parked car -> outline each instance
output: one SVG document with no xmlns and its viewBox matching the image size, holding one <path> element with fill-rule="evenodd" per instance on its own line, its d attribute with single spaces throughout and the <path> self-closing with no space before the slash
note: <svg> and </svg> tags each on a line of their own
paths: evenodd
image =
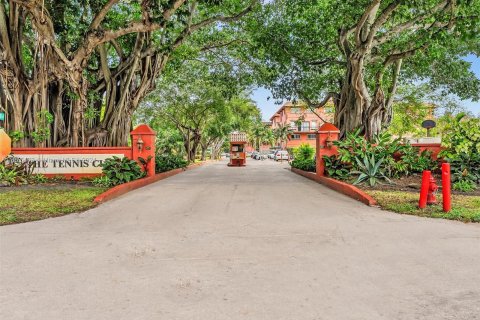
<svg viewBox="0 0 480 320">
<path fill-rule="evenodd" d="M 275 154 L 276 152 L 275 150 L 271 150 L 268 154 L 268 156 L 267 154 L 268 159 L 274 159 Z"/>
<path fill-rule="evenodd" d="M 289 155 L 287 151 L 285 150 L 279 150 L 275 153 L 274 158 L 275 161 L 286 160 L 288 161 L 289 159 Z"/>
<path fill-rule="evenodd" d="M 256 159 L 256 157 L 258 153 L 259 152 L 255 151 L 251 153 L 251 157 L 252 159 Z"/>
</svg>

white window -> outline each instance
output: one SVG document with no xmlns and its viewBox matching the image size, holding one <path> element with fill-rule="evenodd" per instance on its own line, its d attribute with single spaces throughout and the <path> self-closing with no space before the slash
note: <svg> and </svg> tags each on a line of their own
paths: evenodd
<svg viewBox="0 0 480 320">
<path fill-rule="evenodd" d="M 318 128 L 318 126 L 317 121 L 311 121 L 311 130 L 317 130 Z"/>
<path fill-rule="evenodd" d="M 300 134 L 292 134 L 291 136 L 291 140 L 300 140 Z"/>
<path fill-rule="evenodd" d="M 311 140 L 315 140 L 316 138 L 316 134 L 308 134 L 307 137 L 307 139 Z"/>
<path fill-rule="evenodd" d="M 303 121 L 301 124 L 301 131 L 303 132 L 310 131 L 310 122 L 306 121 Z"/>
</svg>

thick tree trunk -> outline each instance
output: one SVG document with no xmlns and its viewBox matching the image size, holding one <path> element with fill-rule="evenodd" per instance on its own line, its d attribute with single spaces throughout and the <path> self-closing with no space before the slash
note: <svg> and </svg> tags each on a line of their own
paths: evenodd
<svg viewBox="0 0 480 320">
<path fill-rule="evenodd" d="M 201 160 L 204 161 L 206 160 L 207 148 L 208 147 L 202 144 L 201 147 Z"/>
<path fill-rule="evenodd" d="M 360 57 L 356 54 L 352 54 L 349 60 L 345 77 L 342 83 L 340 98 L 335 115 L 335 124 L 340 130 L 340 138 L 344 138 L 347 133 L 360 129 L 363 134 L 370 139 L 381 131 L 383 127 L 389 124 L 391 120 L 391 112 L 387 106 L 385 95 L 380 82 L 376 86 L 373 98 L 370 95 L 364 79 L 364 58 Z"/>
</svg>

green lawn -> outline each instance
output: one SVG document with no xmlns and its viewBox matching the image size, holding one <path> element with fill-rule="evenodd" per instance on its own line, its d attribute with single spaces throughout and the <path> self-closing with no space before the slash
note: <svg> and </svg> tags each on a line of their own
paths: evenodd
<svg viewBox="0 0 480 320">
<path fill-rule="evenodd" d="M 452 195 L 452 210 L 448 213 L 443 212 L 442 207 L 442 198 L 440 193 L 437 197 L 438 203 L 437 205 L 429 206 L 422 210 L 418 208 L 418 203 L 419 195 L 416 193 L 397 191 L 373 191 L 366 191 L 376 199 L 381 208 L 383 209 L 405 214 L 436 218 L 441 218 L 453 220 L 458 220 L 466 222 L 480 222 L 480 197 L 474 196 Z"/>
<path fill-rule="evenodd" d="M 38 220 L 59 216 L 75 212 L 80 212 L 95 207 L 94 198 L 106 189 L 89 187 L 87 188 L 75 188 L 55 190 L 36 190 L 14 189 L 0 193 L 0 225 Z"/>
</svg>

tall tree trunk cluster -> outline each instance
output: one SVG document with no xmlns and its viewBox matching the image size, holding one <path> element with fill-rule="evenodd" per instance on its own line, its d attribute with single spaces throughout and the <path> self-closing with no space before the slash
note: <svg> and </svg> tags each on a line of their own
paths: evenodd
<svg viewBox="0 0 480 320">
<path fill-rule="evenodd" d="M 124 27 L 114 30 L 104 29 L 102 24 L 108 13 L 121 0 L 106 0 L 96 7 L 92 4 L 90 8 L 94 15 L 84 36 L 77 44 L 73 45 L 61 37 L 61 31 L 76 25 L 63 25 L 65 20 L 62 15 L 69 2 L 46 0 L 0 0 L 0 111 L 6 112 L 6 128 L 18 147 L 91 146 L 123 146 L 128 144 L 133 114 L 144 97 L 154 89 L 155 81 L 163 71 L 174 50 L 184 43 L 191 33 L 218 21 L 228 22 L 238 19 L 250 11 L 257 1 L 253 0 L 247 8 L 232 16 L 212 15 L 197 23 L 193 23 L 193 16 L 198 13 L 196 5 L 183 0 L 169 0 L 162 10 L 160 21 L 152 21 L 154 2 L 147 0 L 141 0 L 142 20 L 123 23 Z M 186 16 L 175 25 L 169 22 L 181 7 L 180 14 Z M 161 45 L 159 45 L 157 31 L 161 31 Z M 132 42 L 131 46 L 124 44 Z M 123 42 L 118 41 L 122 36 Z"/>
<path fill-rule="evenodd" d="M 335 106 L 335 124 L 341 131 L 340 136 L 344 137 L 346 133 L 361 129 L 367 138 L 371 138 L 390 124 L 393 115 L 392 107 L 402 66 L 402 61 L 412 56 L 418 51 L 426 49 L 436 35 L 444 30 L 449 31 L 454 27 L 455 0 L 442 0 L 424 12 L 419 11 L 411 20 L 393 25 L 389 19 L 403 3 L 395 0 L 383 7 L 381 0 L 372 0 L 354 27 L 340 29 L 337 43 L 346 63 L 345 76 L 339 81 L 340 93 L 330 93 L 329 97 L 333 98 Z M 411 43 L 402 48 L 391 50 L 385 55 L 379 47 L 405 32 L 416 31 L 424 32 L 428 35 L 418 39 L 412 39 Z M 375 80 L 367 83 L 367 68 L 374 69 Z M 451 18 L 441 21 L 434 20 L 437 14 L 444 14 Z M 320 104 L 325 104 L 327 99 Z M 433 22 L 425 22 L 433 19 Z"/>
</svg>

